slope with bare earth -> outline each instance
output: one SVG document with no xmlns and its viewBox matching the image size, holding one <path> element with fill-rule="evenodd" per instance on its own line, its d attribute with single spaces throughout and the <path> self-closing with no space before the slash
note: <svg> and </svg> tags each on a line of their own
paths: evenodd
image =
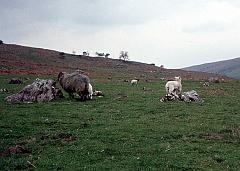
<svg viewBox="0 0 240 171">
<path fill-rule="evenodd" d="M 73 71 L 77 69 L 83 70 L 93 77 L 98 78 L 98 77 L 105 78 L 111 77 L 128 78 L 132 78 L 136 77 L 144 79 L 158 79 L 165 78 L 167 79 L 179 75 L 184 79 L 189 80 L 206 80 L 211 77 L 218 77 L 222 78 L 227 81 L 232 79 L 222 76 L 221 77 L 214 74 L 209 74 L 198 72 L 194 72 L 179 70 L 171 69 L 165 69 L 158 67 L 153 64 L 147 64 L 138 62 L 130 61 L 125 61 L 116 59 L 97 57 L 92 57 L 80 55 L 75 55 L 46 49 L 29 47 L 11 44 L 0 44 L 0 74 L 9 74 L 40 75 L 48 75 L 55 76 L 61 71 Z"/>
</svg>

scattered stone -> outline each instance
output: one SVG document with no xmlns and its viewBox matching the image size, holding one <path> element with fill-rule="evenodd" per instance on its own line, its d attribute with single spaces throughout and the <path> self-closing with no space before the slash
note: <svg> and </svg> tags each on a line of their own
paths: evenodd
<svg viewBox="0 0 240 171">
<path fill-rule="evenodd" d="M 203 100 L 199 97 L 198 93 L 194 90 L 190 90 L 192 91 L 184 92 L 181 96 L 181 100 L 187 102 L 194 102 L 192 101 L 197 102 L 202 102 Z"/>
<path fill-rule="evenodd" d="M 94 90 L 93 95 L 94 96 L 104 96 L 103 92 L 102 91 Z"/>
<path fill-rule="evenodd" d="M 162 102 L 171 101 L 180 100 L 179 96 L 172 94 L 167 94 L 159 100 Z"/>
</svg>

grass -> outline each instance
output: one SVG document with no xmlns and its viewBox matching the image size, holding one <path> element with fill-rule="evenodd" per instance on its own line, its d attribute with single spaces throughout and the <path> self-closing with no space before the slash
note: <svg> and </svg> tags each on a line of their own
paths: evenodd
<svg viewBox="0 0 240 171">
<path fill-rule="evenodd" d="M 184 91 L 194 89 L 204 98 L 204 103 L 167 102 L 162 104 L 158 98 L 164 95 L 164 82 L 141 83 L 136 87 L 115 79 L 104 81 L 97 79 L 91 80 L 95 90 L 103 90 L 105 97 L 96 97 L 91 101 L 82 102 L 71 100 L 64 94 L 66 98 L 49 103 L 19 104 L 6 104 L 3 99 L 7 96 L 20 90 L 25 85 L 8 85 L 6 80 L 14 76 L 0 76 L 0 88 L 7 88 L 11 92 L 0 92 L 0 153 L 17 144 L 22 145 L 31 151 L 31 154 L 16 154 L 0 157 L 0 169 L 5 170 L 24 170 L 33 168 L 28 162 L 32 163 L 39 170 L 240 170 L 240 164 L 240 101 L 239 94 L 240 82 L 213 84 L 208 87 L 202 87 L 200 82 L 183 81 Z M 142 91 L 143 87 L 147 87 L 148 91 Z M 26 84 L 31 83 L 30 79 Z"/>
</svg>

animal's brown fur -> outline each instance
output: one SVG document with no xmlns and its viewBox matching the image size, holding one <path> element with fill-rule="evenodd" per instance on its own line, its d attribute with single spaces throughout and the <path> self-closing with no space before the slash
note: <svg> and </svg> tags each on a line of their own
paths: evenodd
<svg viewBox="0 0 240 171">
<path fill-rule="evenodd" d="M 81 100 L 86 100 L 88 94 L 89 94 L 88 90 L 90 81 L 88 76 L 81 74 L 78 72 L 76 72 L 69 74 L 65 72 L 60 72 L 58 75 L 58 80 L 63 89 L 68 93 L 70 97 L 73 97 L 73 94 L 76 93 L 79 95 Z"/>
</svg>

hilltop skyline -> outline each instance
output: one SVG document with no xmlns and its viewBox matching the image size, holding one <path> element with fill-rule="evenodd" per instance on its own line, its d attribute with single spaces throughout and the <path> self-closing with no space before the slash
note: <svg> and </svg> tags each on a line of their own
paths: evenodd
<svg viewBox="0 0 240 171">
<path fill-rule="evenodd" d="M 167 1 L 161 0 L 140 1 L 132 0 L 111 1 L 109 0 L 93 1 L 74 0 L 66 1 L 62 0 L 56 1 L 45 0 L 41 1 L 17 0 L 2 0 L 0 8 L 0 17 L 1 21 L 0 26 L 0 38 L 6 43 L 12 43 L 35 47 L 39 47 L 71 53 L 76 50 L 76 54 L 80 54 L 84 51 L 88 51 L 93 56 L 96 52 L 111 53 L 110 58 L 118 58 L 120 51 L 124 50 L 129 52 L 130 60 L 148 63 L 154 63 L 159 66 L 163 65 L 167 68 L 182 68 L 188 66 L 205 63 L 235 58 L 240 56 L 240 51 L 238 47 L 240 43 L 240 24 L 238 20 L 240 17 L 240 2 L 233 0 L 199 0 L 193 1 L 187 0 L 183 2 L 176 0 Z"/>
</svg>

